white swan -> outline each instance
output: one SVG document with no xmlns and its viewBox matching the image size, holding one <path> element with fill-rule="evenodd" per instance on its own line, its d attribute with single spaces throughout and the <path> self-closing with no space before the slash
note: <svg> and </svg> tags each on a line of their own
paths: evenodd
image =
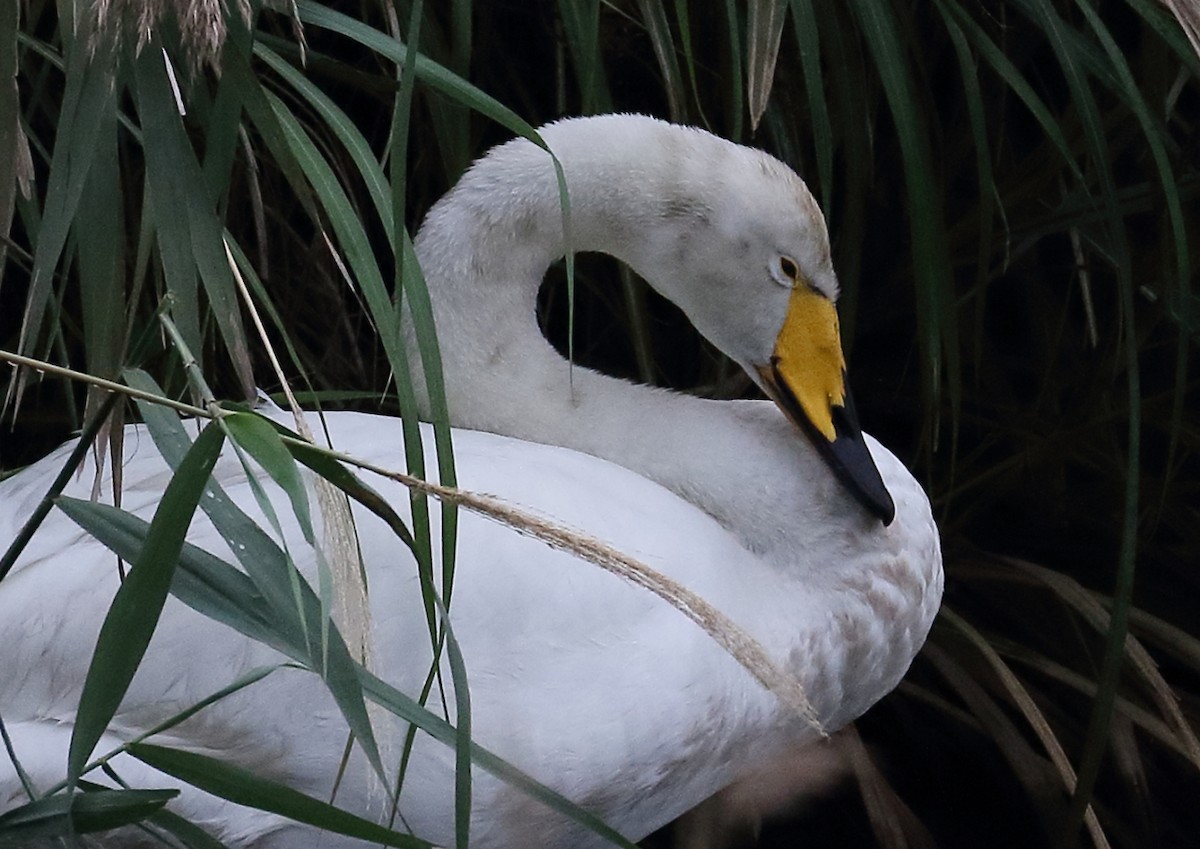
<svg viewBox="0 0 1200 849">
<path fill-rule="evenodd" d="M 568 368 L 535 327 L 535 297 L 543 272 L 564 251 L 558 190 L 550 157 L 526 140 L 493 149 L 430 213 L 416 243 L 431 294 L 444 360 L 460 485 L 507 498 L 626 551 L 697 592 L 755 636 L 775 661 L 797 677 L 827 730 L 848 723 L 896 685 L 925 638 L 942 594 L 938 535 L 923 491 L 893 455 L 858 430 L 844 404 L 834 299 L 838 291 L 821 214 L 801 180 L 774 158 L 701 132 L 634 115 L 562 120 L 539 131 L 561 160 L 571 194 L 573 248 L 617 255 L 684 309 L 694 324 L 780 404 L 704 400 Z M 637 840 L 755 768 L 768 755 L 816 733 L 683 615 L 645 590 L 467 512 L 461 519 L 452 617 L 470 676 L 475 739 Z M 64 777 L 66 747 L 91 644 L 115 587 L 113 556 L 55 511 L 0 588 L 0 711 L 21 762 L 42 788 Z M 346 739 L 345 727 L 317 678 L 298 671 L 275 673 L 168 733 L 167 744 L 216 754 L 321 798 L 328 798 Z M 277 655 L 170 600 L 140 672 L 101 746 L 132 735 Z M 408 693 L 419 688 L 429 656 L 425 621 L 408 552 L 372 516 L 356 514 L 369 575 L 378 674 Z M 600 845 L 598 838 L 484 772 L 476 773 L 471 841 L 477 847 Z M 185 789 L 173 807 L 233 847 L 362 846 Z M 399 811 L 416 835 L 442 844 L 453 842 L 453 752 L 419 734 Z M 391 468 L 404 468 L 398 421 L 341 412 L 328 417 L 334 446 Z M 170 474 L 142 428 L 127 431 L 124 509 L 149 517 Z M 0 485 L 0 543 L 8 542 L 65 458 L 68 446 Z M 368 817 L 381 817 L 378 792 L 356 754 L 338 790 L 337 803 Z M 239 504 L 259 516 L 239 465 L 223 455 L 214 475 Z M 117 770 L 134 786 L 178 786 L 135 761 L 117 759 Z M 0 811 L 26 801 L 8 759 L 0 754 Z M 199 514 L 189 539 L 218 553 L 228 551 Z M 402 486 L 367 476 L 402 513 L 409 501 Z M 68 491 L 89 491 L 92 467 Z M 394 756 L 404 729 L 391 732 Z"/>
</svg>

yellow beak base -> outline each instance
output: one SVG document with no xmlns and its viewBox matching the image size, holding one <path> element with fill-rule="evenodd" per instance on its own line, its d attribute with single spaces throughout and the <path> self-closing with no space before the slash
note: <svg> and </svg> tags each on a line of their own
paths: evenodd
<svg viewBox="0 0 1200 849">
<path fill-rule="evenodd" d="M 791 421 L 804 431 L 839 480 L 869 512 L 887 525 L 894 519 L 895 506 L 865 443 L 845 381 L 845 366 L 836 311 L 831 301 L 819 293 L 802 286 L 793 290 L 785 323 L 779 334 L 769 366 L 759 368 L 759 373 L 768 394 Z"/>
</svg>

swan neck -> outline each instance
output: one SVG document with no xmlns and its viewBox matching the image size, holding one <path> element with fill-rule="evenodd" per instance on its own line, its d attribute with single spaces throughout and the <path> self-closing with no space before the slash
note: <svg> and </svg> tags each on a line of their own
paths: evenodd
<svg viewBox="0 0 1200 849">
<path fill-rule="evenodd" d="M 655 121 L 612 124 L 620 133 L 605 134 L 609 124 L 566 122 L 543 128 L 543 136 L 561 163 L 569 198 L 569 213 L 564 212 L 561 188 L 550 153 L 520 138 L 499 147 L 469 170 L 456 187 L 431 210 L 414 244 L 429 290 L 442 356 L 452 424 L 575 447 L 608 456 L 592 447 L 574 443 L 566 422 L 554 432 L 529 422 L 526 399 L 568 390 L 575 403 L 595 392 L 614 392 L 616 382 L 582 368 L 571 368 L 543 337 L 537 323 L 537 294 L 549 266 L 570 251 L 598 251 L 614 256 L 662 290 L 672 275 L 663 257 L 674 234 L 687 231 L 683 181 L 689 157 L 678 151 L 677 134 L 663 131 L 669 126 Z"/>
</svg>

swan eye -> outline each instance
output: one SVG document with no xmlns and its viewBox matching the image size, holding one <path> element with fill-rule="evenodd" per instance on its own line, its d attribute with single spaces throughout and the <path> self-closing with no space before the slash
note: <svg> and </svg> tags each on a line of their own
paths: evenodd
<svg viewBox="0 0 1200 849">
<path fill-rule="evenodd" d="M 784 255 L 779 258 L 778 269 L 781 276 L 780 282 L 793 287 L 799 284 L 801 280 L 799 268 L 795 260 L 788 256 Z"/>
</svg>

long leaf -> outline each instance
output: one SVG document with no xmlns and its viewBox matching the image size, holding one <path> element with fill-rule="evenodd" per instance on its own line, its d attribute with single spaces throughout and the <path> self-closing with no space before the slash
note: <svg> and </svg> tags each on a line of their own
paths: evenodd
<svg viewBox="0 0 1200 849">
<path fill-rule="evenodd" d="M 215 839 L 201 828 L 183 817 L 165 808 L 156 812 L 146 819 L 147 823 L 152 825 L 156 828 L 173 836 L 187 849 L 228 849 L 225 844 Z"/>
<path fill-rule="evenodd" d="M 815 147 L 822 209 L 827 219 L 831 219 L 833 215 L 833 159 L 834 153 L 833 130 L 827 98 L 827 93 L 821 61 L 820 32 L 812 0 L 792 0 L 791 6 L 795 33 L 800 50 L 800 56 L 810 113 L 811 127 Z"/>
<path fill-rule="evenodd" d="M 276 615 L 244 574 L 196 546 L 184 543 L 171 592 L 190 607 L 304 663 L 307 651 L 300 628 L 281 629 Z M 589 830 L 626 849 L 635 849 L 632 844 L 596 817 L 472 740 L 470 748 L 472 762 L 564 816 L 586 826 Z M 149 525 L 134 515 L 103 504 L 61 497 L 58 504 L 72 518 L 120 556 L 136 559 Z M 397 717 L 422 729 L 436 740 L 452 748 L 458 744 L 458 732 L 454 726 L 357 664 L 356 667 L 365 694 Z M 306 592 L 306 610 L 314 622 L 319 613 L 319 602 L 311 591 Z"/>
<path fill-rule="evenodd" d="M 417 77 L 436 90 L 488 117 L 519 135 L 544 146 L 533 127 L 513 111 L 479 89 L 426 57 L 417 55 L 415 69 Z M 408 48 L 391 37 L 355 19 L 310 0 L 296 0 L 295 6 L 302 20 L 306 23 L 345 35 L 393 62 L 402 65 Z"/>
<path fill-rule="evenodd" d="M 20 6 L 14 3 L 0 5 L 0 206 L 0 287 L 2 287 L 7 261 L 8 242 L 18 192 L 28 196 L 31 190 L 32 172 L 28 143 L 21 127 L 21 106 L 17 82 L 18 66 L 17 36 Z"/>
<path fill-rule="evenodd" d="M 96 151 L 81 198 L 83 208 L 89 210 L 111 210 L 109 214 L 91 217 L 87 225 L 75 228 L 79 257 L 79 278 L 87 368 L 90 373 L 109 379 L 115 378 L 121 364 L 126 312 L 124 285 L 124 241 L 121 224 L 122 194 L 118 160 L 117 111 L 115 102 L 107 99 L 100 124 L 92 141 Z M 93 391 L 91 401 L 95 404 L 98 395 Z"/>
<path fill-rule="evenodd" d="M 225 256 L 222 229 L 205 184 L 203 172 L 185 133 L 170 80 L 166 54 L 152 44 L 135 61 L 139 113 L 142 117 L 147 173 L 156 231 L 169 288 L 180 302 L 172 313 L 183 334 L 185 343 L 200 362 L 202 349 L 199 321 L 201 313 L 196 283 L 198 276 L 246 397 L 252 397 L 253 385 L 248 344 L 238 309 L 234 282 Z"/>
<path fill-rule="evenodd" d="M 109 790 L 105 789 L 74 795 L 58 795 L 31 802 L 0 814 L 0 846 L 27 847 L 35 841 L 104 831 L 145 820 L 178 794 L 178 790 Z"/>
<path fill-rule="evenodd" d="M 147 533 L 146 540 L 126 579 L 116 593 L 102 626 L 82 690 L 79 707 L 73 727 L 68 759 L 68 775 L 75 779 L 114 715 L 146 651 L 165 602 L 185 535 L 220 452 L 224 437 L 220 429 L 210 425 L 198 437 L 163 494 Z"/>
<path fill-rule="evenodd" d="M 668 100 L 668 110 L 672 121 L 681 122 L 685 120 L 685 99 L 682 76 L 676 54 L 676 49 L 662 0 L 637 0 L 643 21 L 647 29 L 658 65 L 663 78 L 663 84 Z"/>
<path fill-rule="evenodd" d="M 193 609 L 302 663 L 307 659 L 307 643 L 299 623 L 277 613 L 274 607 L 249 577 L 208 552 L 186 542 L 180 553 L 181 568 L 177 569 L 173 578 L 172 592 Z M 57 499 L 57 506 L 73 520 L 124 560 L 139 557 L 149 527 L 148 523 L 132 514 L 109 505 L 65 497 Z"/>
<path fill-rule="evenodd" d="M 277 628 L 278 633 L 259 638 L 277 647 L 298 640 L 303 647 L 291 653 L 321 675 L 348 724 L 380 779 L 384 780 L 385 771 L 360 688 L 353 673 L 349 649 L 330 624 L 328 605 L 322 605 L 318 616 L 309 617 L 304 614 L 305 585 L 289 555 L 228 497 L 216 481 L 211 481 L 201 507 L 243 565 L 254 586 L 252 593 L 268 602 L 271 610 L 250 614 L 257 627 Z M 253 448 L 256 459 L 270 467 L 299 511 L 307 514 L 307 496 L 289 451 L 279 441 L 272 426 L 255 415 L 233 414 L 224 424 Z M 172 467 L 179 467 L 181 453 L 188 440 L 180 421 L 172 414 L 150 404 L 142 404 L 141 410 L 156 446 Z M 158 387 L 141 373 L 131 372 L 126 376 L 130 383 L 154 391 Z M 316 547 L 309 519 L 309 543 Z M 317 642 L 315 634 L 322 634 L 324 638 Z M 253 469 L 246 472 L 253 479 Z"/>
<path fill-rule="evenodd" d="M 98 433 L 107 419 L 118 397 L 115 393 L 111 393 L 88 420 L 68 458 L 33 511 L 26 519 L 0 558 L 0 582 L 4 579 L 15 565 L 17 559 L 54 506 L 54 500 L 62 491 L 76 473 L 86 454 L 91 448 Z"/>
<path fill-rule="evenodd" d="M 955 423 L 960 396 L 956 315 L 951 288 L 951 271 L 945 236 L 945 227 L 930 150 L 908 65 L 902 52 L 903 41 L 894 35 L 901 30 L 890 5 L 879 0 L 855 0 L 853 7 L 876 65 L 899 136 L 908 198 L 911 238 L 918 306 L 917 315 L 924 361 L 925 386 L 932 399 L 929 409 L 938 410 L 943 378 L 948 382 Z"/>
<path fill-rule="evenodd" d="M 558 0 L 559 14 L 567 46 L 574 61 L 583 114 L 594 114 L 612 110 L 612 99 L 600 50 L 599 20 L 600 0 Z"/>
<path fill-rule="evenodd" d="M 205 755 L 143 743 L 131 746 L 128 753 L 148 765 L 216 796 L 243 805 L 266 811 L 331 832 L 356 837 L 366 841 L 404 849 L 428 849 L 432 844 L 408 835 L 400 834 L 281 784 L 264 779 L 244 769 Z"/>
<path fill-rule="evenodd" d="M 1074 153 L 1060 126 L 1041 97 L 1012 61 L 959 4 L 939 0 L 938 7 L 948 19 L 952 17 L 980 54 L 981 58 L 990 65 L 995 72 L 1026 107 L 1048 139 L 1059 152 L 1076 177 L 1082 178 L 1083 173 Z"/>
<path fill-rule="evenodd" d="M 29 291 L 25 301 L 19 352 L 31 353 L 49 300 L 53 275 L 76 217 L 86 180 L 97 151 L 93 141 L 115 95 L 111 74 L 112 55 L 103 49 L 93 56 L 87 45 L 87 32 L 69 50 L 65 87 L 46 193 L 45 206 L 40 224 Z"/>
<path fill-rule="evenodd" d="M 747 98 L 750 114 L 752 131 L 756 129 L 766 109 L 774 79 L 776 63 L 780 47 L 782 31 L 789 0 L 749 0 L 747 31 Z"/>
<path fill-rule="evenodd" d="M 680 43 L 684 56 L 693 101 L 700 118 L 701 125 L 711 130 L 712 125 L 705 113 L 699 90 L 697 63 L 691 29 L 691 20 L 686 0 L 675 0 L 675 9 L 680 35 Z"/>
</svg>

